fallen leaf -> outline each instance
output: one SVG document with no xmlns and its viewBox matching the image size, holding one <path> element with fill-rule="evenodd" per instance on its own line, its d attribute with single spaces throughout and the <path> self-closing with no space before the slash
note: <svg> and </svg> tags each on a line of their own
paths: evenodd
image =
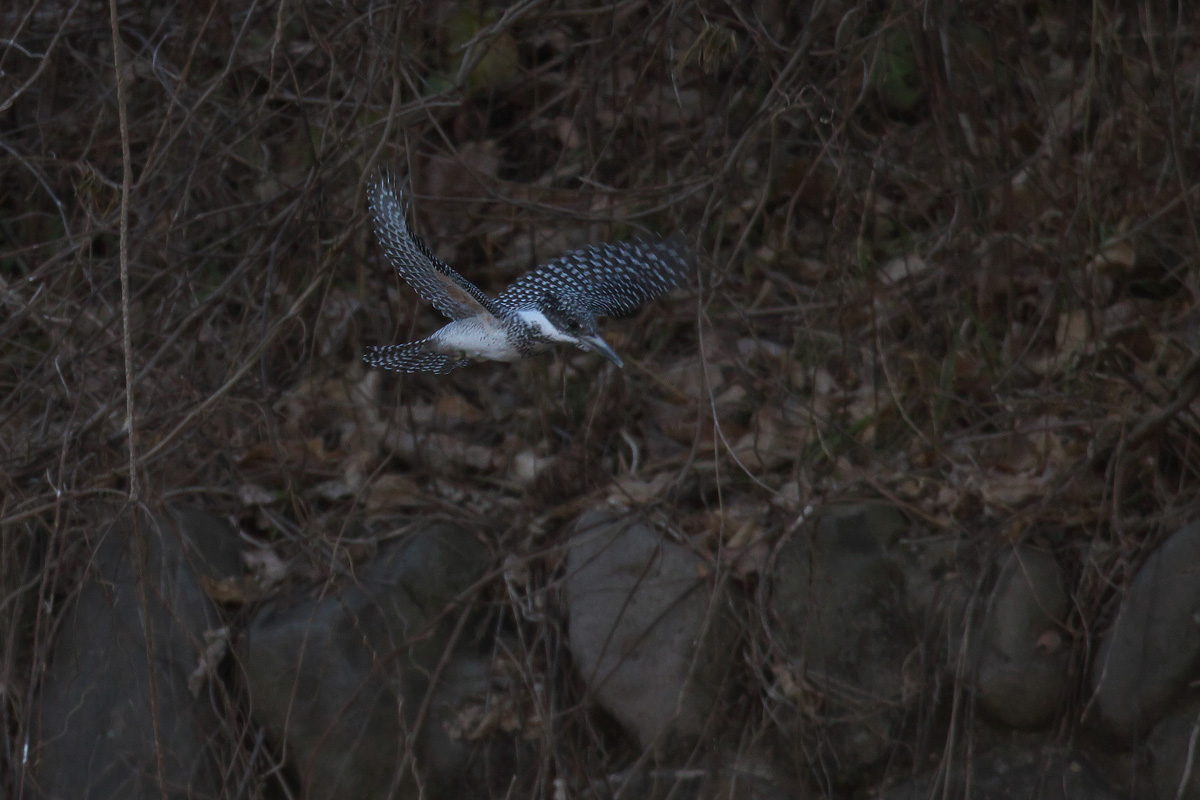
<svg viewBox="0 0 1200 800">
<path fill-rule="evenodd" d="M 246 483 L 238 487 L 238 496 L 242 505 L 247 506 L 254 506 L 267 505 L 275 502 L 277 498 L 276 494 L 256 484 Z"/>
<path fill-rule="evenodd" d="M 223 627 L 215 630 L 208 630 L 204 632 L 205 647 L 200 656 L 196 667 L 189 677 L 187 682 L 189 690 L 193 697 L 197 699 L 206 679 L 216 679 L 218 666 L 228 650 L 230 632 L 228 627 Z"/>
<path fill-rule="evenodd" d="M 623 476 L 614 482 L 607 501 L 610 506 L 623 509 L 634 508 L 648 504 L 663 495 L 674 482 L 674 475 L 667 472 L 661 472 L 648 482 L 644 480 L 630 476 Z"/>
<path fill-rule="evenodd" d="M 1132 244 L 1127 241 L 1121 241 L 1107 246 L 1092 258 L 1087 268 L 1091 270 L 1115 272 L 1132 270 L 1136 264 L 1136 252 Z"/>
<path fill-rule="evenodd" d="M 287 577 L 288 571 L 287 564 L 271 548 L 253 548 L 242 552 L 242 559 L 256 579 L 261 590 L 265 592 L 282 582 Z"/>
<path fill-rule="evenodd" d="M 258 599 L 259 593 L 255 587 L 246 583 L 245 579 L 241 577 L 226 577 L 218 581 L 208 576 L 201 576 L 200 580 L 202 589 L 208 597 L 216 603 L 224 605 L 244 605 Z"/>
<path fill-rule="evenodd" d="M 397 473 L 387 473 L 378 476 L 369 484 L 364 495 L 364 504 L 368 511 L 379 511 L 384 509 L 416 507 L 424 503 L 420 489 L 414 481 L 405 475 Z"/>
<path fill-rule="evenodd" d="M 1025 474 L 1009 474 L 993 470 L 980 471 L 971 481 L 986 504 L 1006 509 L 1021 506 L 1045 493 L 1045 483 L 1041 477 Z"/>
<path fill-rule="evenodd" d="M 458 394 L 443 394 L 438 397 L 434 407 L 434 421 L 438 423 L 443 427 L 450 427 L 479 422 L 483 417 L 482 411 Z"/>
<path fill-rule="evenodd" d="M 916 277 L 928 271 L 930 267 L 929 263 L 917 255 L 910 255 L 893 258 L 879 268 L 878 275 L 881 282 L 886 286 L 894 285 L 908 279 Z"/>
<path fill-rule="evenodd" d="M 539 456 L 531 450 L 526 450 L 515 455 L 512 460 L 512 464 L 508 476 L 521 484 L 528 485 L 534 481 L 549 467 L 554 464 L 556 459 L 551 456 Z"/>
</svg>

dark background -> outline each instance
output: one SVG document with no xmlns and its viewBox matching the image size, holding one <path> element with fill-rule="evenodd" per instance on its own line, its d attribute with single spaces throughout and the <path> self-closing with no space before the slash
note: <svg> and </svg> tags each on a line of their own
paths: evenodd
<svg viewBox="0 0 1200 800">
<path fill-rule="evenodd" d="M 118 4 L 119 54 L 106 4 L 22 1 L 0 12 L 0 771 L 6 794 L 18 785 L 37 686 L 61 615 L 86 572 L 99 521 L 135 489 L 140 502 L 197 504 L 278 550 L 308 580 L 322 581 L 335 551 L 365 559 L 371 537 L 424 514 L 450 515 L 486 532 L 497 554 L 542 563 L 567 519 L 607 499 L 669 517 L 680 540 L 707 558 L 732 545 L 748 553 L 733 579 L 754 589 L 771 548 L 807 505 L 883 497 L 981 563 L 1024 541 L 1050 549 L 1066 570 L 1074 608 L 1067 637 L 1079 675 L 1089 663 L 1088 635 L 1147 551 L 1196 511 L 1197 278 L 1200 69 L 1195 12 L 1179 3 L 707 2 L 633 3 L 461 3 Z M 629 365 L 623 373 L 574 350 L 515 365 L 477 365 L 443 378 L 370 373 L 360 361 L 364 347 L 424 335 L 441 322 L 383 262 L 365 210 L 365 184 L 384 166 L 411 180 L 416 225 L 439 255 L 492 294 L 534 264 L 591 241 L 681 230 L 704 256 L 699 284 L 602 331 Z M 599 774 L 607 756 L 566 739 L 551 743 Z M 125 195 L 116 60 L 125 95 L 131 185 Z M 753 736 L 770 734 L 769 713 L 738 721 Z M 1087 696 L 1065 710 L 1059 735 L 1069 738 Z M 133 439 L 126 418 L 127 369 L 133 384 Z"/>
</svg>

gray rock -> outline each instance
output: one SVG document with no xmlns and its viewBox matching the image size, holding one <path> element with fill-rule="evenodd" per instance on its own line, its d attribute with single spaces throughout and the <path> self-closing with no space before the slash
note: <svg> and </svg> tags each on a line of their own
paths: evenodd
<svg viewBox="0 0 1200 800">
<path fill-rule="evenodd" d="M 1061 640 L 1060 625 L 1068 610 L 1068 598 L 1061 571 L 1052 556 L 1026 548 L 1018 548 L 1006 558 L 1001 568 L 983 627 L 978 667 L 975 674 L 976 694 L 980 707 L 999 721 L 1016 728 L 1033 729 L 1049 724 L 1064 703 L 1068 692 L 1067 648 Z"/>
<path fill-rule="evenodd" d="M 1120 796 L 1113 792 L 1085 759 L 1069 751 L 1051 751 L 1045 752 L 1013 750 L 1006 752 L 992 753 L 974 759 L 969 766 L 956 765 L 948 777 L 939 771 L 924 774 L 879 793 L 878 800 L 927 800 L 932 797 L 969 797 L 973 800 L 1116 800 Z"/>
<path fill-rule="evenodd" d="M 576 795 L 594 800 L 706 800 L 713 798 L 720 800 L 811 800 L 812 795 L 799 787 L 791 786 L 787 780 L 773 774 L 763 774 L 761 770 L 746 770 L 734 765 L 709 765 L 704 768 L 644 768 L 604 775 L 591 781 L 590 785 Z"/>
<path fill-rule="evenodd" d="M 451 524 L 434 524 L 381 551 L 340 593 L 305 599 L 280 600 L 266 605 L 252 620 L 240 652 L 253 715 L 285 749 L 300 779 L 304 796 L 311 799 L 406 797 L 455 797 L 472 778 L 462 770 L 470 754 L 465 742 L 452 740 L 443 732 L 444 723 L 453 718 L 455 701 L 487 692 L 487 680 L 465 655 L 450 656 L 432 693 L 431 680 L 448 647 L 457 614 L 442 615 L 448 604 L 480 578 L 489 560 L 485 549 L 471 534 Z M 431 708 L 418 732 L 412 732 L 425 703 Z"/>
<path fill-rule="evenodd" d="M 123 513 L 104 532 L 94 553 L 91 572 L 56 639 L 40 697 L 34 782 L 42 797 L 54 799 L 216 797 L 223 791 L 222 768 L 214 757 L 214 743 L 221 741 L 227 730 L 213 712 L 208 694 L 192 697 L 187 680 L 196 669 L 205 646 L 204 631 L 221 628 L 221 620 L 200 586 L 199 575 L 217 580 L 240 573 L 237 534 L 217 519 L 197 511 L 180 510 L 136 520 L 145 542 L 144 561 L 138 565 L 133 514 Z"/>
<path fill-rule="evenodd" d="M 1172 535 L 1139 567 L 1112 627 L 1104 635 L 1091 672 L 1095 705 L 1101 725 L 1111 733 L 1131 740 L 1140 736 L 1162 716 L 1191 680 L 1200 675 L 1200 523 L 1189 524 Z"/>
<path fill-rule="evenodd" d="M 821 699 L 821 718 L 797 717 L 794 728 L 819 763 L 824 778 L 842 786 L 865 781 L 868 769 L 882 760 L 892 748 L 906 709 L 916 698 L 912 683 L 917 676 L 906 675 L 905 662 L 917 646 L 907 595 L 903 565 L 904 555 L 895 551 L 895 543 L 908 524 L 893 508 L 871 504 L 832 507 L 780 549 L 772 575 L 772 606 L 782 626 L 777 638 L 786 653 Z"/>
<path fill-rule="evenodd" d="M 1156 797 L 1165 800 L 1200 800 L 1200 699 L 1194 699 L 1181 709 L 1163 718 L 1153 729 L 1148 737 L 1147 748 L 1153 779 Z"/>
<path fill-rule="evenodd" d="M 643 747 L 664 747 L 700 736 L 716 709 L 721 679 L 726 674 L 733 651 L 725 618 L 717 612 L 704 563 L 694 553 L 668 540 L 641 522 L 617 520 L 604 512 L 593 512 L 580 519 L 570 540 L 567 560 L 566 597 L 569 619 L 569 645 L 577 668 L 597 701 L 636 736 Z"/>
</svg>

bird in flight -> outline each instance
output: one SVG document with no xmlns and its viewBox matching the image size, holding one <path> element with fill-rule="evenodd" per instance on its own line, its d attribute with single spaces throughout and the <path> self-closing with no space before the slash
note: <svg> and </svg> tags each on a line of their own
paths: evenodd
<svg viewBox="0 0 1200 800">
<path fill-rule="evenodd" d="M 596 318 L 628 314 L 652 298 L 666 294 L 695 270 L 695 259 L 680 234 L 667 239 L 597 244 L 565 254 L 523 275 L 493 299 L 432 253 L 406 221 L 406 205 L 391 176 L 385 173 L 369 189 L 369 203 L 375 230 L 384 251 L 399 275 L 421 296 L 452 321 L 428 337 L 403 344 L 370 347 L 363 357 L 368 364 L 395 371 L 446 374 L 473 361 L 489 360 L 513 362 L 541 353 L 560 343 L 599 353 L 621 368 L 624 362 L 597 332 Z"/>
</svg>

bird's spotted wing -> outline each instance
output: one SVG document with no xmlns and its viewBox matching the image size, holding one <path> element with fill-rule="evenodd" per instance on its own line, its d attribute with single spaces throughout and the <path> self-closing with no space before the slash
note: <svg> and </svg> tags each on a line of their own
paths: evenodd
<svg viewBox="0 0 1200 800">
<path fill-rule="evenodd" d="M 369 347 L 363 358 L 369 365 L 394 371 L 411 373 L 422 372 L 438 374 L 445 374 L 467 364 L 468 360 L 457 359 L 425 348 L 425 340 L 403 344 L 386 346 Z"/>
<path fill-rule="evenodd" d="M 594 245 L 563 255 L 521 277 L 500 294 L 495 303 L 502 308 L 518 308 L 539 304 L 548 293 L 573 298 L 596 316 L 620 316 L 631 312 L 647 301 L 667 293 L 695 272 L 695 258 L 681 235 L 664 240 L 644 240 Z"/>
<path fill-rule="evenodd" d="M 451 319 L 457 320 L 485 313 L 494 314 L 495 308 L 491 299 L 479 289 L 434 255 L 408 225 L 405 213 L 405 205 L 390 175 L 385 173 L 378 178 L 370 188 L 368 197 L 377 236 L 388 258 L 399 274 L 422 297 Z"/>
</svg>

